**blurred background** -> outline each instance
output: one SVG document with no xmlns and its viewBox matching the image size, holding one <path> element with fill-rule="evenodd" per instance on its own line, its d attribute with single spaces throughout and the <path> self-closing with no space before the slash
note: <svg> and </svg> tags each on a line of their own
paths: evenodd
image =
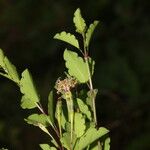
<svg viewBox="0 0 150 150">
<path fill-rule="evenodd" d="M 149 12 L 150 5 L 149 0 L 97 0 L 93 1 L 89 0 L 38 0 L 34 1 L 30 0 L 0 0 L 0 46 L 9 58 L 16 66 L 20 74 L 25 68 L 29 68 L 33 76 L 39 92 L 41 96 L 42 104 L 46 106 L 47 102 L 47 96 L 50 90 L 53 86 L 58 77 L 62 75 L 64 70 L 64 62 L 62 56 L 63 50 L 68 45 L 52 39 L 56 33 L 64 30 L 73 33 L 75 29 L 72 20 L 74 11 L 80 6 L 82 13 L 88 25 L 96 19 L 100 21 L 90 45 L 91 54 L 96 62 L 95 74 L 93 78 L 94 82 L 94 87 L 99 89 L 96 103 L 98 120 L 100 126 L 104 126 L 110 129 L 111 143 L 111 150 L 150 150 L 150 74 L 150 10 Z M 48 137 L 41 131 L 38 128 L 27 125 L 23 119 L 29 115 L 31 111 L 21 109 L 20 104 L 21 95 L 15 84 L 0 76 L 0 148 L 3 147 L 9 148 L 9 150 L 31 150 L 40 149 L 38 144 L 46 141 Z"/>
</svg>

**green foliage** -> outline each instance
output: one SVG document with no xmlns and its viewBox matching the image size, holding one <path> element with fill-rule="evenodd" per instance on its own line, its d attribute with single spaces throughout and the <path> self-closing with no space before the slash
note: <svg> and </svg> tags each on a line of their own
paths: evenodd
<svg viewBox="0 0 150 150">
<path fill-rule="evenodd" d="M 2 70 L 1 75 L 8 78 L 13 81 L 19 86 L 20 90 L 23 95 L 21 101 L 21 107 L 24 109 L 31 109 L 37 107 L 41 113 L 34 113 L 28 116 L 25 120 L 27 123 L 38 127 L 50 137 L 50 144 L 40 144 L 41 149 L 46 150 L 51 150 L 62 149 L 66 148 L 68 150 L 82 150 L 86 148 L 88 150 L 102 150 L 100 145 L 103 144 L 102 137 L 105 138 L 104 135 L 108 134 L 109 131 L 103 127 L 98 127 L 97 122 L 95 103 L 96 96 L 97 90 L 93 88 L 92 77 L 94 72 L 95 62 L 88 54 L 89 49 L 88 49 L 91 37 L 99 21 L 95 21 L 93 24 L 92 23 L 87 31 L 86 27 L 86 23 L 81 15 L 80 9 L 77 9 L 74 14 L 74 18 L 73 20 L 76 28 L 76 32 L 78 32 L 82 38 L 83 50 L 79 48 L 79 43 L 75 36 L 69 33 L 64 32 L 58 33 L 53 37 L 74 46 L 80 50 L 82 56 L 79 56 L 78 53 L 65 49 L 64 54 L 64 59 L 66 68 L 68 71 L 64 80 L 60 78 L 56 81 L 55 90 L 50 91 L 48 98 L 48 109 L 46 113 L 40 102 L 40 98 L 35 86 L 31 75 L 28 69 L 24 70 L 21 75 L 21 79 L 19 79 L 19 76 L 15 67 L 3 53 L 3 52 L 0 48 L 0 67 Z M 85 92 L 88 97 L 84 98 L 79 96 L 77 97 L 78 93 L 80 93 L 80 88 L 75 88 L 78 86 L 82 86 L 82 84 L 88 85 L 86 89 L 85 87 Z M 110 138 L 107 138 L 105 141 L 103 150 L 110 150 L 109 142 L 110 144 Z M 55 99 L 54 95 L 54 91 L 57 95 Z"/>
<path fill-rule="evenodd" d="M 90 25 L 87 31 L 86 36 L 86 41 L 85 42 L 87 47 L 89 47 L 89 44 L 94 31 L 99 22 L 100 21 L 94 21 L 93 24 Z"/>
<path fill-rule="evenodd" d="M 66 62 L 66 68 L 68 68 L 68 71 L 70 75 L 75 77 L 79 82 L 83 83 L 87 82 L 89 78 L 88 71 L 86 65 L 86 64 L 83 59 L 84 58 L 79 57 L 77 53 L 66 49 L 64 52 L 64 58 Z"/>
<path fill-rule="evenodd" d="M 69 33 L 67 33 L 64 31 L 60 33 L 58 33 L 54 36 L 54 40 L 55 39 L 61 40 L 70 44 L 79 49 L 80 49 L 79 46 L 78 40 L 77 40 L 75 36 Z"/>
<path fill-rule="evenodd" d="M 77 142 L 75 146 L 74 150 L 81 150 L 85 148 L 89 145 L 93 143 L 95 141 L 109 132 L 106 128 L 102 127 L 101 127 L 97 130 L 96 128 L 92 127 L 90 127 L 85 133 Z"/>
<path fill-rule="evenodd" d="M 73 21 L 75 25 L 76 29 L 76 33 L 77 32 L 81 34 L 83 34 L 85 32 L 86 26 L 85 20 L 83 18 L 81 14 L 81 12 L 79 8 L 75 11 Z"/>
<path fill-rule="evenodd" d="M 36 103 L 39 102 L 39 97 L 38 95 L 34 84 L 30 73 L 29 72 L 27 68 L 22 74 L 22 77 L 20 81 L 20 87 L 21 93 L 23 93 L 27 99 L 26 100 L 30 99 L 34 104 L 35 102 L 35 106 L 36 108 Z"/>
<path fill-rule="evenodd" d="M 75 134 L 77 137 L 78 138 L 82 136 L 85 132 L 86 127 L 85 122 L 85 117 L 80 113 L 76 112 L 74 115 L 74 130 Z"/>
<path fill-rule="evenodd" d="M 91 113 L 88 107 L 81 99 L 77 98 L 77 103 L 80 111 L 85 115 L 86 115 L 86 117 L 90 120 L 92 120 L 91 115 Z"/>
<path fill-rule="evenodd" d="M 40 144 L 40 146 L 42 149 L 43 150 L 58 150 L 54 147 L 51 147 L 47 144 Z"/>
</svg>

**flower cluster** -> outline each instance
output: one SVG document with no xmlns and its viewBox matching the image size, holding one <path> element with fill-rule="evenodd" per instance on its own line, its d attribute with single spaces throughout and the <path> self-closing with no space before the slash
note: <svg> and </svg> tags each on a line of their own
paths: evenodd
<svg viewBox="0 0 150 150">
<path fill-rule="evenodd" d="M 72 77 L 68 77 L 63 80 L 60 80 L 60 78 L 56 81 L 55 88 L 56 88 L 58 95 L 59 93 L 63 94 L 70 91 L 70 90 L 76 86 L 77 82 L 78 81 L 74 78 Z"/>
</svg>

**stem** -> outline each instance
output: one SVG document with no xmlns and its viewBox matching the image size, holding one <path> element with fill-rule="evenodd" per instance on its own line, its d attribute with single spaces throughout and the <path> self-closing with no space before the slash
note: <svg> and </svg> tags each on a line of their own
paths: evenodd
<svg viewBox="0 0 150 150">
<path fill-rule="evenodd" d="M 88 56 L 89 58 L 88 53 L 88 47 L 86 47 L 85 36 L 84 32 L 82 35 L 83 37 L 84 51 L 84 60 L 85 60 L 88 72 L 89 80 L 89 88 L 91 92 L 92 95 L 94 91 L 92 80 L 92 77 L 89 64 L 89 61 Z M 93 112 L 94 118 L 94 122 L 97 128 L 97 119 L 96 110 L 95 101 L 95 97 L 92 96 L 92 102 Z M 98 150 L 102 149 L 101 148 L 100 143 L 100 141 L 97 142 L 98 148 Z"/>
<path fill-rule="evenodd" d="M 85 44 L 85 34 L 82 34 L 83 38 L 84 50 L 84 60 L 85 60 L 88 72 L 89 80 L 89 88 L 92 93 L 94 90 L 92 81 L 92 77 L 89 64 L 88 57 L 88 49 Z M 97 117 L 96 112 L 95 101 L 95 97 L 93 97 L 92 100 L 93 112 L 95 125 L 97 126 Z"/>
</svg>

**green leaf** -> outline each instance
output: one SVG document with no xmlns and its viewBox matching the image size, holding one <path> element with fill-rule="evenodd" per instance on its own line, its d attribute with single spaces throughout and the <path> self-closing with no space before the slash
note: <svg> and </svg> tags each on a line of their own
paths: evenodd
<svg viewBox="0 0 150 150">
<path fill-rule="evenodd" d="M 29 124 L 33 124 L 31 125 L 39 126 L 39 124 L 41 124 L 46 127 L 46 126 L 50 125 L 48 123 L 48 116 L 43 114 L 33 114 L 29 116 L 28 117 L 28 118 L 24 120 Z"/>
<path fill-rule="evenodd" d="M 79 46 L 78 40 L 77 40 L 75 36 L 69 33 L 67 33 L 64 31 L 60 33 L 58 33 L 54 36 L 54 40 L 55 39 L 61 40 L 70 44 L 79 49 L 80 49 Z"/>
<path fill-rule="evenodd" d="M 68 71 L 70 75 L 75 77 L 79 82 L 84 83 L 88 81 L 89 77 L 87 68 L 86 64 L 82 58 L 77 56 L 79 55 L 78 54 L 69 50 L 66 49 L 64 52 L 64 59 L 66 62 L 66 68 L 68 68 Z"/>
<path fill-rule="evenodd" d="M 89 44 L 94 31 L 99 22 L 100 21 L 94 21 L 93 24 L 90 25 L 87 31 L 86 36 L 86 42 L 85 40 L 86 47 L 89 47 Z"/>
<path fill-rule="evenodd" d="M 27 68 L 22 74 L 22 77 L 20 83 L 20 87 L 21 93 L 23 93 L 26 97 L 26 98 L 30 99 L 33 103 L 35 103 L 39 102 L 39 97 L 37 93 L 36 89 L 33 82 L 32 77 L 29 72 Z"/>
<path fill-rule="evenodd" d="M 41 149 L 44 150 L 57 150 L 55 147 L 51 147 L 47 144 L 40 144 Z"/>
<path fill-rule="evenodd" d="M 33 109 L 33 108 L 37 107 L 35 102 L 32 101 L 24 95 L 23 94 L 21 101 L 21 107 L 24 109 Z"/>
<path fill-rule="evenodd" d="M 86 115 L 86 116 L 89 120 L 93 119 L 91 117 L 91 113 L 88 107 L 81 99 L 77 98 L 77 103 L 79 108 L 82 113 Z"/>
<path fill-rule="evenodd" d="M 111 138 L 107 137 L 104 143 L 104 150 L 110 150 L 110 139 Z"/>
<path fill-rule="evenodd" d="M 73 21 L 75 25 L 76 29 L 76 33 L 77 32 L 81 34 L 85 32 L 86 26 L 85 20 L 83 18 L 81 14 L 81 12 L 79 8 L 75 11 Z"/>
<path fill-rule="evenodd" d="M 4 59 L 4 54 L 1 48 L 0 51 L 0 68 L 1 66 L 4 70 L 5 66 Z"/>
<path fill-rule="evenodd" d="M 5 66 L 7 70 L 7 74 L 9 75 L 10 79 L 11 79 L 15 82 L 19 84 L 19 76 L 17 72 L 16 67 L 9 61 L 7 57 L 5 57 L 4 60 Z"/>
<path fill-rule="evenodd" d="M 98 91 L 99 90 L 95 89 L 92 91 L 88 91 L 87 93 L 86 104 L 90 106 L 93 112 L 93 99 L 95 99 L 98 92 Z"/>
<path fill-rule="evenodd" d="M 55 118 L 56 118 L 58 123 L 60 134 L 61 136 L 61 123 L 62 109 L 62 101 L 60 100 L 58 100 L 56 106 Z"/>
<path fill-rule="evenodd" d="M 99 138 L 103 136 L 109 132 L 106 128 L 102 127 L 101 127 L 97 130 L 96 128 L 90 127 L 86 132 L 76 143 L 74 150 L 82 150 L 87 147 L 87 146 L 91 144 L 95 141 L 99 139 Z"/>
<path fill-rule="evenodd" d="M 94 73 L 95 61 L 91 58 L 89 57 L 88 61 L 89 61 L 90 72 L 92 76 Z"/>
<path fill-rule="evenodd" d="M 70 150 L 70 133 L 66 132 L 67 133 L 63 133 L 63 137 L 61 138 L 61 142 L 63 146 L 64 147 L 68 150 Z"/>
<path fill-rule="evenodd" d="M 77 113 L 77 111 L 74 115 L 74 131 L 77 137 L 77 138 L 82 136 L 84 134 L 86 127 L 85 123 L 85 119 L 83 115 L 81 113 Z"/>
<path fill-rule="evenodd" d="M 71 142 L 70 135 L 71 137 L 70 132 L 65 132 L 64 134 L 63 132 L 63 136 L 60 140 L 63 146 L 64 147 L 68 150 L 73 149 L 74 145 L 76 141 L 77 137 L 73 134 L 73 140 L 71 144 Z"/>
<path fill-rule="evenodd" d="M 52 123 L 54 123 L 54 111 L 53 98 L 53 91 L 50 91 L 48 98 L 48 114 Z"/>
</svg>

